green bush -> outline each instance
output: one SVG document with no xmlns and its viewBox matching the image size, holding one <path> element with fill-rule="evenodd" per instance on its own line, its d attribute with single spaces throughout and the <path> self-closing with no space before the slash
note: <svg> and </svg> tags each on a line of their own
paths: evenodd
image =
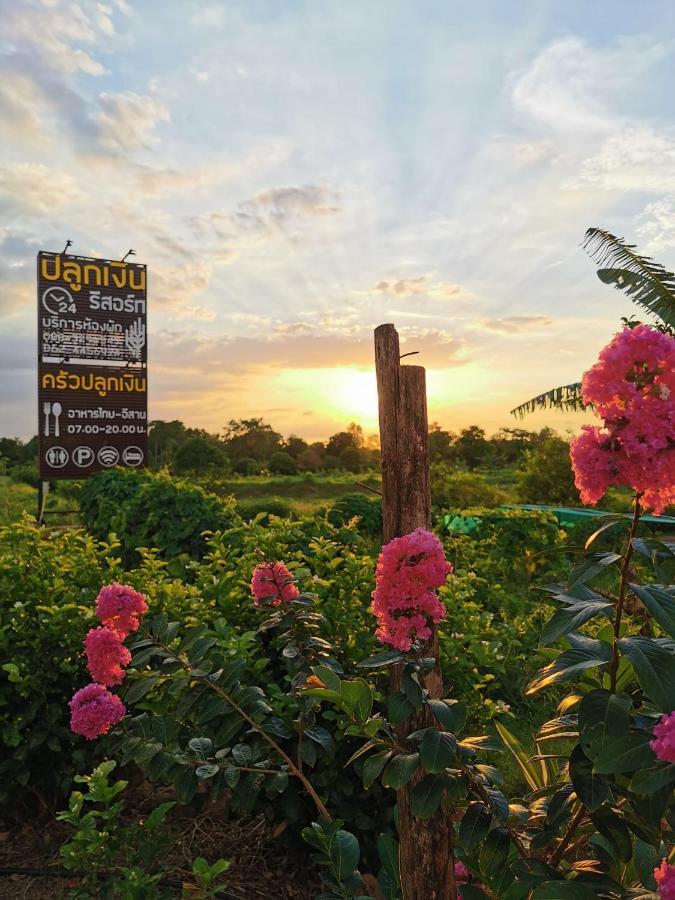
<svg viewBox="0 0 675 900">
<path fill-rule="evenodd" d="M 431 467 L 431 494 L 433 506 L 438 509 L 462 510 L 468 507 L 485 507 L 498 506 L 507 501 L 506 494 L 492 485 L 480 474 L 466 472 L 454 469 L 445 464 L 436 464 Z"/>
<path fill-rule="evenodd" d="M 244 519 L 248 521 L 254 518 L 261 513 L 267 516 L 272 515 L 284 518 L 291 516 L 292 508 L 290 501 L 284 498 L 274 496 L 269 498 L 263 497 L 238 500 L 236 506 L 238 514 Z"/>
<path fill-rule="evenodd" d="M 236 519 L 234 498 L 220 498 L 206 492 L 202 488 L 174 478 L 165 473 L 137 472 L 120 469 L 94 476 L 85 485 L 81 493 L 81 506 L 84 522 L 94 536 L 103 539 L 114 532 L 120 540 L 125 562 L 131 565 L 139 560 L 138 547 L 157 548 L 167 561 L 184 554 L 194 558 L 200 558 L 206 547 L 204 532 L 221 530 L 233 524 Z"/>
<path fill-rule="evenodd" d="M 282 451 L 277 451 L 271 455 L 267 467 L 272 474 L 293 475 L 297 473 L 297 465 L 296 461 L 289 453 Z"/>
<path fill-rule="evenodd" d="M 32 463 L 22 463 L 17 465 L 12 466 L 9 472 L 11 479 L 18 483 L 24 483 L 36 488 L 39 486 L 40 480 L 36 464 Z"/>
<path fill-rule="evenodd" d="M 523 469 L 519 474 L 517 491 L 518 501 L 530 504 L 580 506 L 579 493 L 575 485 L 569 452 L 569 443 L 561 438 L 554 436 L 547 438 L 536 450 L 526 451 Z"/>
<path fill-rule="evenodd" d="M 360 517 L 357 526 L 358 530 L 370 535 L 382 535 L 382 505 L 381 500 L 368 497 L 363 494 L 354 493 L 345 495 L 336 501 L 327 513 L 327 518 L 330 523 L 337 526 L 345 525 L 355 517 Z"/>
<path fill-rule="evenodd" d="M 119 578 L 120 570 L 115 545 L 101 544 L 82 532 L 39 529 L 28 515 L 22 521 L 0 529 L 0 660 L 0 803 L 33 801 L 36 794 L 50 804 L 68 790 L 73 774 L 86 764 L 95 748 L 74 737 L 69 730 L 67 704 L 74 691 L 87 680 L 81 653 L 83 637 L 93 622 L 93 603 L 100 586 Z"/>
</svg>

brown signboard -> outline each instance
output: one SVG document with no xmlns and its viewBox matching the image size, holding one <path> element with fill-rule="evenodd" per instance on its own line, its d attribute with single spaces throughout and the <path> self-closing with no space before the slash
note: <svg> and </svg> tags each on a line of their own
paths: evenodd
<svg viewBox="0 0 675 900">
<path fill-rule="evenodd" d="M 145 265 L 120 261 L 87 258 L 41 251 L 37 260 L 38 310 L 38 386 L 39 470 L 41 480 L 80 479 L 101 470 L 118 466 L 137 468 L 147 463 L 147 274 Z"/>
<path fill-rule="evenodd" d="M 147 267 L 140 264 L 72 256 L 41 251 L 38 255 L 38 351 L 40 359 L 145 363 L 147 359 Z"/>
<path fill-rule="evenodd" d="M 147 375 L 145 368 L 109 367 L 65 363 L 53 364 L 38 362 L 38 397 L 40 476 L 41 480 L 80 479 L 98 471 L 116 466 L 137 467 L 145 465 L 147 454 Z"/>
</svg>

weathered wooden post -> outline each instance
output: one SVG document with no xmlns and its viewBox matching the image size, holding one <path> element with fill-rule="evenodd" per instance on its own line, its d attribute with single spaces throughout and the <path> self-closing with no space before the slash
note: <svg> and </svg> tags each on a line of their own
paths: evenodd
<svg viewBox="0 0 675 900">
<path fill-rule="evenodd" d="M 398 333 L 392 324 L 383 324 L 375 329 L 375 359 L 378 395 L 383 504 L 383 537 L 385 542 L 421 527 L 428 529 L 431 524 L 431 508 L 425 370 L 422 366 L 401 365 Z M 410 809 L 410 792 L 422 776 L 418 773 L 397 795 L 401 879 L 405 900 L 456 900 L 452 838 L 453 830 L 451 810 L 440 808 L 431 818 L 424 820 L 412 816 Z M 436 631 L 432 626 L 432 635 L 423 655 L 435 657 L 434 669 L 425 679 L 425 686 L 433 699 L 442 697 L 443 682 Z M 435 724 L 426 707 L 396 728 L 400 742 L 415 730 Z M 401 674 L 399 667 L 392 667 L 392 690 L 400 690 Z"/>
</svg>

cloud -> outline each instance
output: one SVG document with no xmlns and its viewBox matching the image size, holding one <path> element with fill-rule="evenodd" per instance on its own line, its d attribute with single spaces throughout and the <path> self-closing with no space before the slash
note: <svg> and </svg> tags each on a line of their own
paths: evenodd
<svg viewBox="0 0 675 900">
<path fill-rule="evenodd" d="M 5 207 L 22 213 L 27 212 L 45 214 L 56 208 L 70 204 L 77 200 L 81 195 L 74 178 L 66 172 L 55 171 L 40 163 L 10 163 L 0 168 L 0 208 Z"/>
<path fill-rule="evenodd" d="M 516 315 L 507 317 L 485 318 L 471 324 L 470 327 L 480 330 L 484 330 L 506 334 L 515 334 L 536 331 L 549 327 L 554 324 L 554 320 L 547 316 L 541 315 L 526 316 L 520 315 Z"/>
<path fill-rule="evenodd" d="M 170 113 L 163 103 L 153 97 L 128 91 L 116 94 L 100 93 L 98 100 L 100 111 L 97 120 L 100 132 L 100 138 L 105 145 L 114 149 L 131 150 L 142 147 L 154 137 L 154 132 L 160 123 L 170 121 Z"/>
<path fill-rule="evenodd" d="M 675 133 L 670 129 L 658 134 L 651 127 L 636 125 L 624 125 L 604 141 L 597 152 L 583 161 L 578 175 L 571 178 L 566 186 L 576 189 L 591 187 L 610 192 L 634 191 L 649 192 L 675 192 Z"/>
<path fill-rule="evenodd" d="M 278 222 L 291 218 L 306 216 L 320 216 L 336 214 L 340 209 L 333 204 L 333 196 L 326 186 L 318 185 L 308 185 L 303 187 L 286 187 L 270 189 L 260 192 L 255 199 L 256 206 L 269 209 L 272 215 Z"/>
<path fill-rule="evenodd" d="M 399 298 L 403 297 L 422 296 L 434 299 L 457 299 L 461 297 L 465 297 L 469 294 L 461 284 L 435 280 L 428 273 L 413 277 L 384 279 L 376 283 L 370 290 L 356 293 L 377 294 Z"/>
<path fill-rule="evenodd" d="M 615 129 L 617 122 L 615 104 L 649 68 L 664 57 L 668 51 L 667 46 L 657 41 L 639 38 L 619 39 L 613 46 L 594 48 L 579 36 L 569 36 L 555 40 L 541 51 L 527 68 L 515 77 L 511 95 L 515 109 L 556 132 L 584 132 L 587 139 L 596 133 Z"/>
<path fill-rule="evenodd" d="M 671 195 L 646 205 L 643 211 L 638 218 L 639 223 L 636 232 L 640 240 L 640 249 L 649 254 L 657 254 L 666 249 L 675 247 L 675 196 Z"/>
<path fill-rule="evenodd" d="M 93 76 L 101 76 L 105 70 L 101 63 L 92 57 L 81 45 L 94 46 L 100 36 L 113 34 L 114 28 L 109 8 L 100 3 L 90 3 L 84 8 L 76 3 L 64 2 L 43 3 L 32 0 L 16 3 L 11 0 L 4 0 L 0 5 L 0 13 L 3 23 L 3 37 L 9 46 L 15 48 L 15 53 L 28 52 L 44 66 L 56 72 L 68 75 L 79 72 Z"/>
</svg>

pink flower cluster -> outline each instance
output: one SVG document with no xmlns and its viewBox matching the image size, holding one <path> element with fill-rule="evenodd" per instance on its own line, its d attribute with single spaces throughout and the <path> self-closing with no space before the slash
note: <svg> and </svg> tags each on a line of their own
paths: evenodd
<svg viewBox="0 0 675 900">
<path fill-rule="evenodd" d="M 106 686 L 119 685 L 123 681 L 125 674 L 122 667 L 128 665 L 131 659 L 131 653 L 124 645 L 117 632 L 105 627 L 99 627 L 89 631 L 85 638 L 84 646 L 87 657 L 87 666 L 94 681 Z"/>
<path fill-rule="evenodd" d="M 663 900 L 675 900 L 675 866 L 668 865 L 667 860 L 663 859 L 660 866 L 654 870 L 654 876 L 657 882 L 658 888 L 658 896 Z"/>
<path fill-rule="evenodd" d="M 453 568 L 445 558 L 441 543 L 435 535 L 423 529 L 418 529 L 407 535 L 394 539 L 382 547 L 376 570 L 376 587 L 372 594 L 372 610 L 378 621 L 376 635 L 379 641 L 403 651 L 410 650 L 414 641 L 427 641 L 431 636 L 430 624 L 439 622 L 445 615 L 445 609 L 433 590 L 443 585 Z"/>
<path fill-rule="evenodd" d="M 75 693 L 69 704 L 71 712 L 70 726 L 72 731 L 90 740 L 108 732 L 111 727 L 121 721 L 126 712 L 124 705 L 120 699 L 109 691 L 102 685 L 97 683 L 91 683 Z"/>
<path fill-rule="evenodd" d="M 254 604 L 257 608 L 260 604 L 278 607 L 283 603 L 289 603 L 300 594 L 295 584 L 289 580 L 294 576 L 282 562 L 258 564 L 253 572 L 250 586 Z"/>
<path fill-rule="evenodd" d="M 96 614 L 102 624 L 116 632 L 122 639 L 126 638 L 131 631 L 136 631 L 139 626 L 139 619 L 148 609 L 145 597 L 130 586 L 113 583 L 101 589 L 96 599 Z"/>
<path fill-rule="evenodd" d="M 675 710 L 669 714 L 664 714 L 653 730 L 654 738 L 649 745 L 660 760 L 675 764 Z"/>
<path fill-rule="evenodd" d="M 660 515 L 666 506 L 675 502 L 675 338 L 644 325 L 626 327 L 601 351 L 598 361 L 583 377 L 582 394 L 584 401 L 592 404 L 604 421 L 601 427 L 586 425 L 570 447 L 576 484 L 585 503 L 596 504 L 611 484 L 626 484 L 642 494 L 642 505 Z"/>
<path fill-rule="evenodd" d="M 69 703 L 71 714 L 70 726 L 72 731 L 91 740 L 107 732 L 125 716 L 126 712 L 123 702 L 108 690 L 108 686 L 119 685 L 125 677 L 123 669 L 131 660 L 131 653 L 122 643 L 129 633 L 138 629 L 141 617 L 148 609 L 145 597 L 129 586 L 117 584 L 112 584 L 102 588 L 96 599 L 96 614 L 103 626 L 90 629 L 85 638 L 84 644 L 88 669 L 94 681 L 77 692 Z"/>
</svg>

